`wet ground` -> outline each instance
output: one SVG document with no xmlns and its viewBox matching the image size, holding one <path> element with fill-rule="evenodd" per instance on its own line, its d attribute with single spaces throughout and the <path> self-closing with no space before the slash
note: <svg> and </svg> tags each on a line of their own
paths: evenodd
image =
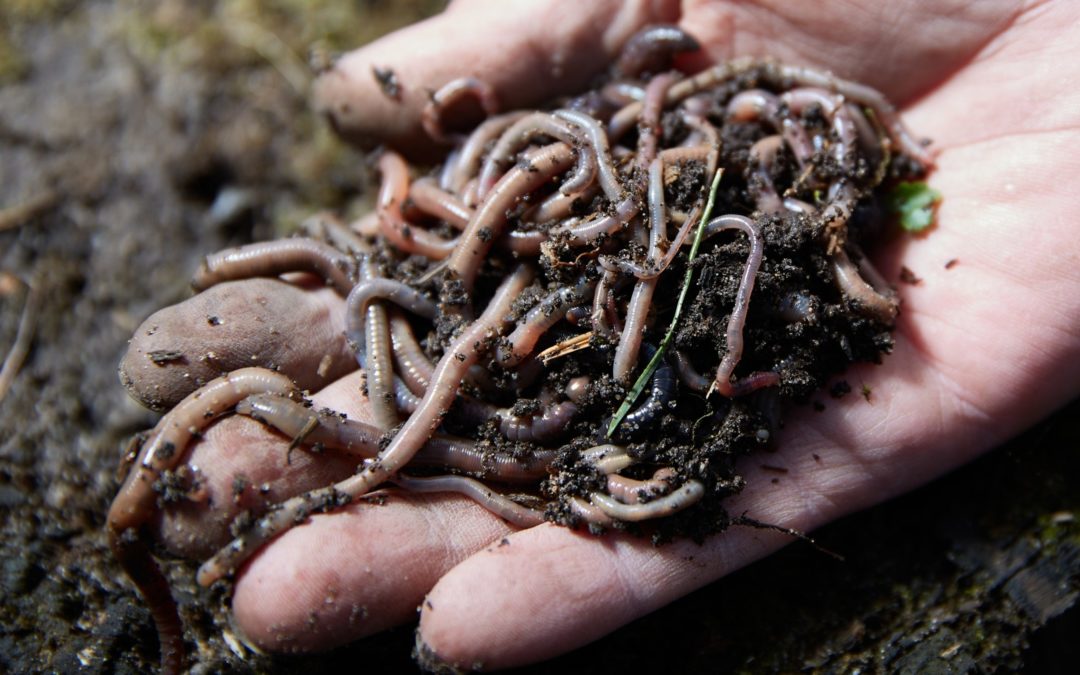
<svg viewBox="0 0 1080 675">
<path fill-rule="evenodd" d="M 356 208 L 361 182 L 358 156 L 343 148 L 307 110 L 307 52 L 313 43 L 326 53 L 357 44 L 439 3 L 409 2 L 298 3 L 267 0 L 208 2 L 84 2 L 18 0 L 0 4 L 0 229 L 0 272 L 32 284 L 38 308 L 31 351 L 0 408 L 0 672 L 144 672 L 158 660 L 149 616 L 110 557 L 102 529 L 106 509 L 117 487 L 115 472 L 125 439 L 156 420 L 126 397 L 115 371 L 129 335 L 153 309 L 188 297 L 187 281 L 200 256 L 228 245 L 283 235 L 315 208 Z M 976 672 L 1020 668 L 1043 673 L 1076 661 L 1080 614 L 1080 430 L 1076 403 L 1007 446 L 932 486 L 819 531 L 821 544 L 847 557 L 842 563 L 799 544 L 556 662 L 563 672 L 664 666 L 687 671 L 874 670 Z M 193 590 L 193 566 L 177 564 L 171 569 L 197 652 L 196 671 L 298 672 L 316 667 L 363 664 L 375 670 L 411 669 L 412 626 L 328 655 L 281 658 L 252 655 L 231 642 L 214 600 Z M 27 294 L 9 276 L 0 286 L 0 354 L 14 343 Z"/>
</svg>

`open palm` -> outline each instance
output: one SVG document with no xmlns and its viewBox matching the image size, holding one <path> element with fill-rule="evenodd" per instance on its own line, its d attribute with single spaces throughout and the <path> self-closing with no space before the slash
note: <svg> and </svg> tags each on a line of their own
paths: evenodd
<svg viewBox="0 0 1080 675">
<path fill-rule="evenodd" d="M 793 410 L 768 462 L 788 470 L 776 483 L 752 456 L 740 468 L 750 485 L 727 507 L 756 519 L 805 531 L 913 488 L 975 457 L 1080 393 L 1080 250 L 1073 222 L 1080 200 L 1066 185 L 1080 176 L 1080 161 L 1071 153 L 1080 141 L 1079 7 L 1070 2 L 726 2 L 693 2 L 456 2 L 446 13 L 347 56 L 317 84 L 318 101 L 344 136 L 362 142 L 383 139 L 420 153 L 419 111 L 429 90 L 461 75 L 477 75 L 494 86 L 505 108 L 530 106 L 587 85 L 631 32 L 652 21 L 678 22 L 706 46 L 699 63 L 750 54 L 816 66 L 874 86 L 900 104 L 910 129 L 934 139 L 938 165 L 929 182 L 945 195 L 934 231 L 890 248 L 877 262 L 887 279 L 898 280 L 902 264 L 923 280 L 903 287 L 895 350 L 881 366 L 859 366 L 844 377 L 871 395 L 844 397 L 821 412 Z M 788 537 L 737 527 L 698 545 L 683 541 L 656 548 L 646 541 L 615 535 L 598 538 L 549 524 L 516 532 L 490 513 L 458 497 L 391 493 L 384 505 L 358 503 L 288 531 L 254 558 L 238 577 L 233 613 L 250 642 L 272 650 L 328 648 L 408 620 L 420 605 L 420 638 L 442 661 L 500 667 L 540 660 L 579 646 L 781 547 Z M 178 550 L 204 555 L 228 535 L 225 525 L 244 504 L 227 498 L 241 473 L 253 484 L 271 483 L 268 502 L 351 473 L 349 462 L 298 455 L 287 465 L 279 439 L 248 419 L 229 418 L 211 428 L 191 459 L 208 475 L 208 490 L 234 506 L 209 514 L 189 507 L 166 515 L 163 536 Z M 158 316 L 157 323 L 179 333 L 189 320 L 230 299 L 286 293 L 296 326 L 292 339 L 308 357 L 341 350 L 340 301 L 327 290 L 299 291 L 279 281 L 224 284 Z M 317 393 L 316 402 L 363 418 L 356 372 Z M 391 67 L 404 85 L 401 102 L 391 102 L 376 89 L 371 66 Z"/>
</svg>

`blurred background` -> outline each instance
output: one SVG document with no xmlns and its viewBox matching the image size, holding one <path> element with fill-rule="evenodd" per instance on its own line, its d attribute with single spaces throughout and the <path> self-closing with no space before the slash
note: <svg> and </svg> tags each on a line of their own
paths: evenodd
<svg viewBox="0 0 1080 675">
<path fill-rule="evenodd" d="M 0 672 L 147 672 L 159 661 L 151 618 L 111 559 L 102 529 L 125 440 L 157 419 L 128 399 L 115 371 L 131 333 L 153 310 L 189 297 L 188 279 L 202 256 L 226 246 L 290 234 L 304 217 L 321 208 L 358 213 L 370 199 L 364 158 L 341 144 L 308 107 L 309 66 L 443 8 L 440 0 L 298 0 L 148 1 L 0 0 L 0 357 L 6 359 L 0 377 Z M 634 623 L 591 646 L 526 672 L 604 672 L 659 669 L 687 672 L 994 672 L 1066 673 L 1080 659 L 1080 405 L 1076 402 L 1012 442 L 932 486 L 825 528 L 815 535 L 822 545 L 845 556 L 841 563 L 801 543 Z M 167 565 L 196 654 L 193 672 L 292 673 L 318 668 L 410 672 L 413 625 L 323 655 L 275 657 L 248 653 L 231 635 L 223 598 L 193 587 L 194 564 L 178 562 Z"/>
</svg>

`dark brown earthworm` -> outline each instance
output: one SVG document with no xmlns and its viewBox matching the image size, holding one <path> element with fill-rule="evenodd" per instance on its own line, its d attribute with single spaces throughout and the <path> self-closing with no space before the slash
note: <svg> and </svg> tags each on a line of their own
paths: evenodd
<svg viewBox="0 0 1080 675">
<path fill-rule="evenodd" d="M 617 77 L 635 77 L 649 73 L 655 74 L 671 67 L 674 57 L 678 54 L 700 50 L 700 44 L 680 27 L 670 24 L 659 24 L 650 26 L 634 34 L 623 47 L 614 67 L 614 71 Z"/>
</svg>

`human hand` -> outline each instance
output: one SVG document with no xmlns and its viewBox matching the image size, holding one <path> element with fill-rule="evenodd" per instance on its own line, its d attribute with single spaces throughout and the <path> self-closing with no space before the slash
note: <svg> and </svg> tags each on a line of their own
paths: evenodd
<svg viewBox="0 0 1080 675">
<path fill-rule="evenodd" d="M 905 286 L 894 351 L 881 366 L 858 367 L 844 377 L 873 391 L 870 402 L 851 395 L 819 413 L 799 409 L 790 415 L 769 462 L 789 470 L 775 485 L 752 457 L 740 469 L 750 485 L 727 508 L 759 520 L 805 530 L 923 483 L 998 443 L 1078 393 L 1080 284 L 1068 221 L 1071 199 L 1053 188 L 1079 168 L 1061 149 L 1077 136 L 1077 94 L 1059 90 L 1075 60 L 1068 33 L 1078 13 L 1063 2 L 1027 8 L 959 5 L 951 11 L 913 1 L 883 10 L 876 4 L 807 10 L 710 2 L 645 4 L 594 3 L 556 28 L 543 20 L 561 14 L 549 3 L 501 3 L 495 16 L 486 4 L 459 2 L 445 15 L 397 34 L 348 57 L 319 84 L 318 95 L 341 131 L 354 138 L 384 134 L 401 142 L 417 137 L 425 91 L 461 74 L 461 63 L 494 86 L 505 108 L 537 104 L 557 93 L 579 89 L 604 66 L 624 39 L 645 22 L 677 20 L 701 40 L 712 59 L 754 53 L 822 67 L 875 86 L 903 105 L 910 127 L 937 140 L 938 167 L 929 180 L 945 195 L 935 232 L 888 251 L 878 264 L 888 279 L 898 279 L 901 262 L 924 279 L 920 285 Z M 383 507 L 360 504 L 320 517 L 283 535 L 254 559 L 238 578 L 233 612 L 250 640 L 269 649 L 313 649 L 338 644 L 407 620 L 422 602 L 420 632 L 425 643 L 444 661 L 499 667 L 535 661 L 574 648 L 784 545 L 783 536 L 737 528 L 697 545 L 682 541 L 654 549 L 648 542 L 616 535 L 595 538 L 549 524 L 515 533 L 491 514 L 456 498 L 395 493 Z M 229 418 L 211 428 L 190 459 L 206 473 L 210 495 L 229 495 L 238 472 L 255 485 L 270 483 L 270 501 L 351 473 L 351 465 L 296 453 L 288 466 L 278 439 L 244 418 Z M 330 292 L 295 295 L 289 307 L 299 326 L 324 327 L 314 335 L 290 334 L 299 355 L 331 353 L 343 309 Z M 193 316 L 227 314 L 209 306 L 228 293 L 271 296 L 278 292 L 237 284 L 214 288 L 169 314 L 180 321 L 160 333 L 181 334 Z M 197 552 L 185 536 L 198 530 L 204 548 L 216 546 L 205 527 L 206 513 L 170 514 L 164 531 L 175 547 Z M 315 396 L 318 403 L 362 417 L 356 373 L 340 379 Z M 406 87 L 402 104 L 386 102 L 371 77 L 371 65 L 391 66 Z M 476 53 L 476 27 L 493 25 L 501 49 Z M 551 76 L 554 54 L 564 64 L 562 77 Z M 254 325 L 228 314 L 242 334 Z M 300 357 L 280 356 L 287 373 Z M 259 498 L 244 492 L 236 508 Z M 438 56 L 428 59 L 415 46 L 423 45 Z M 214 512 L 226 525 L 232 513 Z"/>
</svg>

